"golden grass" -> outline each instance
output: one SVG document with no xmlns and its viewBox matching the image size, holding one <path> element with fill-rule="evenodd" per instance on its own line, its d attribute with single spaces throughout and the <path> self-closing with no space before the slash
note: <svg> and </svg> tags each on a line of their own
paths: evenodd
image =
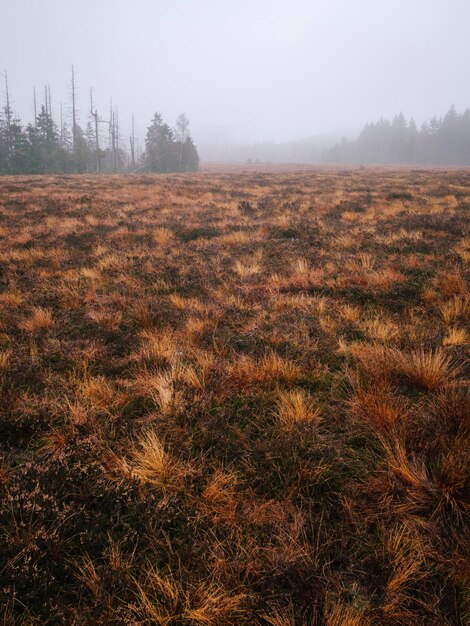
<svg viewBox="0 0 470 626">
<path fill-rule="evenodd" d="M 371 339 L 387 343 L 397 338 L 399 334 L 399 327 L 393 322 L 387 319 L 375 318 L 363 321 L 361 326 Z"/>
<path fill-rule="evenodd" d="M 259 273 L 261 270 L 261 266 L 259 262 L 255 261 L 248 261 L 236 260 L 234 267 L 235 272 L 243 279 L 248 278 Z"/>
<path fill-rule="evenodd" d="M 309 265 L 307 260 L 305 259 L 300 258 L 293 262 L 292 266 L 294 274 L 299 276 L 308 275 L 310 270 Z"/>
<path fill-rule="evenodd" d="M 469 343 L 470 339 L 466 329 L 462 328 L 454 327 L 448 328 L 448 330 L 446 335 L 443 340 L 443 346 L 456 346 L 465 345 Z"/>
<path fill-rule="evenodd" d="M 439 305 L 439 309 L 445 324 L 449 326 L 458 321 L 469 321 L 470 317 L 470 298 L 466 297 L 454 297 L 451 300 L 444 302 Z"/>
<path fill-rule="evenodd" d="M 428 391 L 433 391 L 446 383 L 455 374 L 455 367 L 453 367 L 449 356 L 444 353 L 442 349 L 428 350 L 421 348 L 408 353 L 401 352 L 394 355 L 398 373 L 402 375 L 412 384 L 418 388 Z"/>
<path fill-rule="evenodd" d="M 88 313 L 88 317 L 92 320 L 97 324 L 107 330 L 113 331 L 117 331 L 121 325 L 123 312 L 119 310 L 115 311 L 106 309 L 102 309 L 100 310 L 93 310 Z"/>
<path fill-rule="evenodd" d="M 174 238 L 173 232 L 169 229 L 165 227 L 160 227 L 153 230 L 152 235 L 155 242 L 157 244 L 160 246 L 164 246 L 172 242 Z"/>
<path fill-rule="evenodd" d="M 346 602 L 339 600 L 329 608 L 325 624 L 328 626 L 372 626 L 373 620 L 367 616 L 365 610 L 346 603 Z"/>
<path fill-rule="evenodd" d="M 264 383 L 271 384 L 281 382 L 291 385 L 301 374 L 301 368 L 294 362 L 281 356 L 273 352 L 271 352 L 259 359 L 252 359 L 244 355 L 228 368 L 228 377 L 245 385 Z"/>
<path fill-rule="evenodd" d="M 236 474 L 232 472 L 225 472 L 217 470 L 211 478 L 202 493 L 202 500 L 219 514 L 232 519 L 235 513 L 236 501 L 236 488 L 238 481 Z"/>
<path fill-rule="evenodd" d="M 280 391 L 278 395 L 277 404 L 275 415 L 282 428 L 290 429 L 300 422 L 311 422 L 320 423 L 320 410 L 308 393 L 300 389 L 285 391 Z"/>
<path fill-rule="evenodd" d="M 367 270 L 373 270 L 375 266 L 376 263 L 374 258 L 371 254 L 367 253 L 363 252 L 365 253 L 359 253 L 357 256 L 358 260 L 361 267 Z"/>
<path fill-rule="evenodd" d="M 424 494 L 426 497 L 432 490 L 432 486 L 425 465 L 420 460 L 410 457 L 407 453 L 402 443 L 396 441 L 391 444 L 383 442 L 389 471 L 397 478 L 403 482 L 406 486 L 413 489 L 419 494 Z"/>
<path fill-rule="evenodd" d="M 144 482 L 164 490 L 174 488 L 181 485 L 182 475 L 181 467 L 178 464 L 165 450 L 162 442 L 154 430 L 146 430 L 139 438 L 132 448 L 131 453 L 132 470 L 134 475 Z"/>
<path fill-rule="evenodd" d="M 220 166 L 194 174 L 4 178 L 0 180 L 0 541 L 0 615 L 5 623 L 192 624 L 219 626 L 393 626 L 466 623 L 468 603 L 462 590 L 468 586 L 470 421 L 468 383 L 469 305 L 468 172 L 462 170 L 323 168 L 245 164 Z"/>
<path fill-rule="evenodd" d="M 426 391 L 434 391 L 451 380 L 453 376 L 457 373 L 458 369 L 452 362 L 450 357 L 440 347 L 434 350 L 422 348 L 406 351 L 386 347 L 379 344 L 354 344 L 345 349 L 355 356 L 360 362 L 365 373 L 375 379 L 392 380 L 403 379 L 416 388 Z"/>
<path fill-rule="evenodd" d="M 23 302 L 24 298 L 17 293 L 9 292 L 0 293 L 0 303 L 4 306 L 18 306 Z"/>
<path fill-rule="evenodd" d="M 47 329 L 51 328 L 54 324 L 54 319 L 52 311 L 49 308 L 39 307 L 33 307 L 32 313 L 29 318 L 20 325 L 22 329 L 28 331 L 26 332 L 34 333 L 38 331 Z"/>
<path fill-rule="evenodd" d="M 358 386 L 355 391 L 352 397 L 348 400 L 348 404 L 353 416 L 364 421 L 380 432 L 386 432 L 400 428 L 408 417 L 408 412 L 406 406 L 393 395 L 390 388 L 387 384 L 379 384 L 375 386 L 369 386 L 365 388 Z"/>
<path fill-rule="evenodd" d="M 179 581 L 172 574 L 162 575 L 153 569 L 149 569 L 146 576 L 145 585 L 136 582 L 136 603 L 132 610 L 133 614 L 144 622 L 164 626 L 179 622 L 203 626 L 216 626 L 220 624 L 231 624 L 234 617 L 239 617 L 243 614 L 242 607 L 244 596 L 240 594 L 234 595 L 228 595 L 222 587 L 213 582 L 201 583 L 191 588 L 185 589 Z"/>
<path fill-rule="evenodd" d="M 10 349 L 3 349 L 5 350 L 0 350 L 0 372 L 4 372 L 8 370 L 10 365 L 12 354 L 12 350 Z"/>
<path fill-rule="evenodd" d="M 170 362 L 176 358 L 180 349 L 178 345 L 178 341 L 174 333 L 171 329 L 161 330 L 163 331 L 147 330 L 140 332 L 141 346 L 137 356 L 138 359 L 142 359 L 150 361 L 155 360 L 162 359 Z"/>
<path fill-rule="evenodd" d="M 101 588 L 101 580 L 94 563 L 88 555 L 82 558 L 81 563 L 77 563 L 77 573 L 76 575 L 78 579 L 96 599 L 100 596 Z"/>
<path fill-rule="evenodd" d="M 292 606 L 291 605 L 283 608 L 279 607 L 273 607 L 269 614 L 263 615 L 263 618 L 269 626 L 296 626 L 296 622 Z"/>
<path fill-rule="evenodd" d="M 179 392 L 175 389 L 175 379 L 171 370 L 170 371 L 162 372 L 154 374 L 146 372 L 137 378 L 136 384 L 146 396 L 152 399 L 163 415 L 165 415 L 177 410 L 180 404 L 181 396 Z"/>
<path fill-rule="evenodd" d="M 386 540 L 385 546 L 393 564 L 393 567 L 386 585 L 387 601 L 383 609 L 385 613 L 395 613 L 403 605 L 407 595 L 421 578 L 425 575 L 423 547 L 420 544 L 419 539 L 411 536 L 405 525 L 392 531 L 389 535 Z"/>
</svg>

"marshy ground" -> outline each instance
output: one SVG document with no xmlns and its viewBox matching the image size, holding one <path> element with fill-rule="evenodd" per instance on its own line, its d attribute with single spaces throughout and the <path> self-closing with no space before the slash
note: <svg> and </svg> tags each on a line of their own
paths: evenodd
<svg viewBox="0 0 470 626">
<path fill-rule="evenodd" d="M 0 180 L 0 600 L 3 624 L 106 624 L 326 626 L 465 625 L 470 621 L 470 477 L 469 339 L 470 170 L 264 168 L 250 167 L 182 175 L 94 177 L 6 177 Z"/>
</svg>

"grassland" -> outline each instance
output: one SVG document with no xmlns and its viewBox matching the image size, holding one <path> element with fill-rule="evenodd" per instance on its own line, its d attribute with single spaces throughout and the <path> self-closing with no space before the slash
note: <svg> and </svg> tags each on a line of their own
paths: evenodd
<svg viewBox="0 0 470 626">
<path fill-rule="evenodd" d="M 327 626 L 462 626 L 470 623 L 470 480 L 469 328 L 470 170 L 282 169 L 213 171 L 193 175 L 5 178 L 0 180 L 0 601 L 3 624 L 101 624 Z"/>
</svg>

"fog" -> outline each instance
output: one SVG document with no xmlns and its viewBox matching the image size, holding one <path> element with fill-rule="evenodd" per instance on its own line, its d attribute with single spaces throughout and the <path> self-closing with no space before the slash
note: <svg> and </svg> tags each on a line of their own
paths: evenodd
<svg viewBox="0 0 470 626">
<path fill-rule="evenodd" d="M 70 67 L 74 63 L 80 101 L 80 124 L 86 126 L 90 86 L 94 88 L 98 111 L 106 118 L 110 96 L 118 107 L 122 127 L 126 133 L 133 112 L 141 142 L 152 115 L 157 109 L 171 125 L 182 110 L 190 118 L 192 134 L 203 158 L 216 153 L 214 146 L 260 142 L 283 142 L 315 136 L 353 135 L 367 122 L 402 112 L 408 117 L 413 116 L 418 124 L 436 114 L 442 116 L 453 102 L 460 111 L 470 105 L 470 83 L 468 79 L 470 4 L 467 0 L 224 0 L 84 0 L 77 2 L 58 0 L 19 0 L 2 5 L 0 28 L 0 69 L 8 72 L 13 109 L 25 122 L 33 118 L 33 85 L 41 98 L 44 84 L 50 84 L 53 110 L 57 115 L 61 101 L 66 112 L 70 107 Z"/>
</svg>

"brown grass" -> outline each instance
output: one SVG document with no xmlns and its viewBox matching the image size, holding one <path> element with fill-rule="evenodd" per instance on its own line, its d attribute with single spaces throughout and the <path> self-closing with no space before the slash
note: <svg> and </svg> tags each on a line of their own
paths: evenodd
<svg viewBox="0 0 470 626">
<path fill-rule="evenodd" d="M 221 166 L 186 175 L 3 177 L 0 183 L 0 615 L 4 624 L 143 624 L 221 626 L 464 626 L 469 616 L 470 509 L 469 276 L 470 241 L 468 233 L 470 178 L 468 170 L 321 168 L 246 164 Z"/>
<path fill-rule="evenodd" d="M 164 448 L 163 444 L 154 430 L 148 430 L 141 435 L 131 451 L 132 467 L 133 474 L 143 481 L 164 490 L 181 484 L 182 475 L 181 468 L 177 463 Z"/>
<path fill-rule="evenodd" d="M 453 367 L 449 356 L 444 353 L 440 348 L 433 351 L 421 348 L 408 353 L 403 352 L 395 356 L 398 373 L 402 375 L 412 384 L 419 389 L 430 391 L 435 390 L 450 380 L 455 373 L 455 367 Z"/>
<path fill-rule="evenodd" d="M 277 419 L 282 427 L 288 429 L 292 428 L 296 424 L 300 422 L 314 422 L 318 423 L 320 420 L 320 409 L 314 403 L 312 398 L 304 390 L 291 390 L 289 391 L 281 391 L 278 396 L 276 414 Z"/>
<path fill-rule="evenodd" d="M 31 333 L 34 333 L 40 330 L 47 329 L 53 326 L 54 320 L 52 312 L 48 309 L 41 307 L 34 307 L 31 316 L 26 320 L 22 323 L 21 327 L 25 330 Z"/>
</svg>

